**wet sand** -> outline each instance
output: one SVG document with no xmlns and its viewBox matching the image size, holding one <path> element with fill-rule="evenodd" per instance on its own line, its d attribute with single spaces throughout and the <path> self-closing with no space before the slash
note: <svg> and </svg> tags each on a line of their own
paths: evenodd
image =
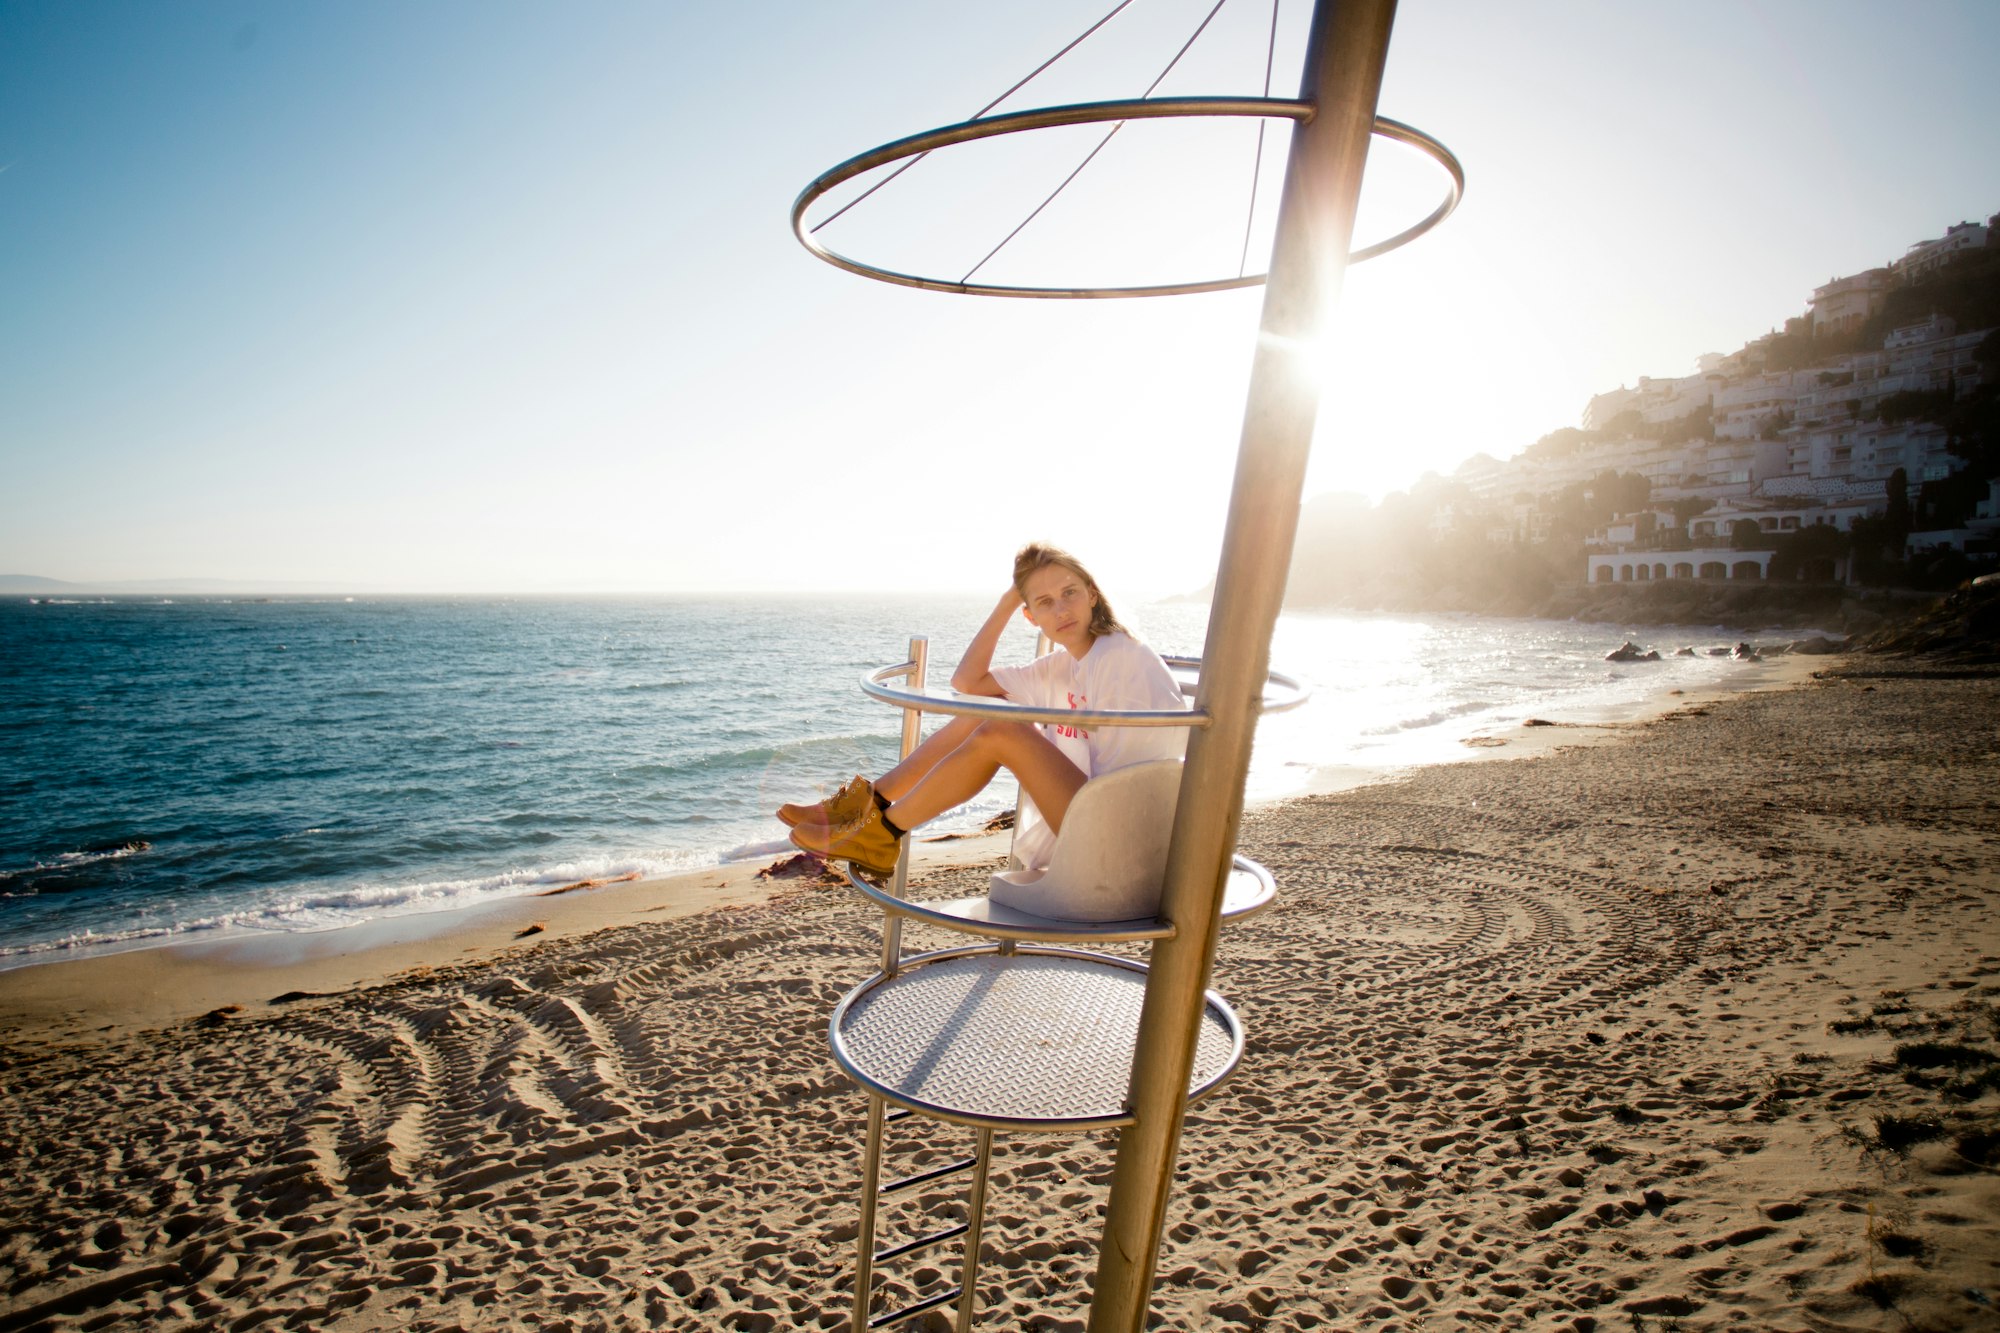
<svg viewBox="0 0 2000 1333">
<path fill-rule="evenodd" d="M 1966 1329 L 2000 1322 L 2000 677 L 1853 675 L 1688 706 L 1585 747 L 1553 728 L 1499 738 L 1498 761 L 1418 770 L 1397 781 L 1286 802 L 1247 817 L 1242 846 L 1277 874 L 1279 906 L 1225 933 L 1214 982 L 1243 1015 L 1250 1042 L 1240 1073 L 1190 1114 L 1152 1308 L 1172 1328 Z M 0 975 L 1 1327 L 833 1329 L 847 1318 L 864 1102 L 826 1052 L 827 1013 L 876 964 L 878 915 L 845 890 L 735 883 L 715 872 L 700 888 L 628 885 L 513 905 L 439 933 L 279 958 L 127 956 Z M 980 1327 L 1082 1329 L 1110 1166 L 1110 1136 L 1002 1136 L 994 1172 Z M 938 894 L 970 890 L 998 846 L 944 843 L 923 878 Z M 964 1130 L 905 1130 L 912 1169 L 964 1144 Z M 891 1268 L 894 1291 L 951 1267 L 951 1249 Z M 953 1190 L 925 1188 L 915 1203 L 948 1211 Z M 912 946 L 958 942 L 913 929 Z"/>
</svg>

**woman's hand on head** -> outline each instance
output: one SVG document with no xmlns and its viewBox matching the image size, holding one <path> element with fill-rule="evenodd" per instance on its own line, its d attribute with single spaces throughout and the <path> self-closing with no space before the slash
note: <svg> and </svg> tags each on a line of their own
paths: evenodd
<svg viewBox="0 0 2000 1333">
<path fill-rule="evenodd" d="M 990 674 L 992 656 L 1014 613 L 1025 605 L 1020 593 L 1010 585 L 968 647 L 951 677 L 952 687 L 962 693 L 1001 696 L 1004 692 Z"/>
</svg>

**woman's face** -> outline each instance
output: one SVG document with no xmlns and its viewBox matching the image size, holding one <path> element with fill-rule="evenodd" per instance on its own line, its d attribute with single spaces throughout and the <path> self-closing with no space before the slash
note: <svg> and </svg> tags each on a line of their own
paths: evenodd
<svg viewBox="0 0 2000 1333">
<path fill-rule="evenodd" d="M 1098 600 L 1082 577 L 1064 566 L 1052 564 L 1038 569 L 1023 584 L 1024 614 L 1040 631 L 1068 649 L 1088 642 L 1090 622 Z"/>
</svg>

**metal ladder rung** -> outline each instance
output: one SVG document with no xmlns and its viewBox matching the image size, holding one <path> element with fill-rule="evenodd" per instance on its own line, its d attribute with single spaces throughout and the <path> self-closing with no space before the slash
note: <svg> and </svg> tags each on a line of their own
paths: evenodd
<svg viewBox="0 0 2000 1333">
<path fill-rule="evenodd" d="M 889 1108 L 884 1098 L 870 1097 L 868 1142 L 864 1154 L 862 1209 L 853 1316 L 849 1325 L 850 1333 L 866 1333 L 954 1303 L 958 1306 L 955 1327 L 962 1333 L 969 1328 L 976 1296 L 980 1241 L 992 1151 L 993 1130 L 980 1128 L 975 1151 L 879 1187 L 883 1148 L 883 1131 L 889 1121 L 913 1114 L 904 1108 Z M 877 1213 L 891 1195 L 951 1176 L 971 1173 L 964 1221 L 875 1251 Z M 956 1285 L 934 1292 L 901 1309 L 872 1315 L 876 1265 L 951 1241 L 962 1241 L 965 1248 Z"/>
<path fill-rule="evenodd" d="M 962 1288 L 955 1286 L 898 1310 L 872 1317 L 868 1321 L 868 1328 L 880 1328 L 923 1313 L 954 1300 L 961 1294 Z"/>
<path fill-rule="evenodd" d="M 952 1239 L 965 1234 L 969 1231 L 969 1222 L 958 1224 L 877 1252 L 874 1256 L 874 1262 L 879 1263 L 885 1260 L 911 1253 L 933 1244 Z"/>
<path fill-rule="evenodd" d="M 892 1107 L 885 1111 L 884 1120 L 885 1124 L 893 1124 L 905 1119 L 911 1118 L 917 1113 L 906 1107 Z"/>
<path fill-rule="evenodd" d="M 977 1165 L 977 1156 L 968 1156 L 930 1170 L 905 1177 L 881 1187 L 878 1192 L 878 1197 L 884 1197 L 964 1170 Z"/>
</svg>

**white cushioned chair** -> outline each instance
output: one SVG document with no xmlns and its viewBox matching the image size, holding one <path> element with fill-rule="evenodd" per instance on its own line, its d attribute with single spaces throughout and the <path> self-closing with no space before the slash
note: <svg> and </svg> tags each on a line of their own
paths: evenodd
<svg viewBox="0 0 2000 1333">
<path fill-rule="evenodd" d="M 1046 871 L 1011 868 L 992 875 L 989 896 L 994 904 L 1052 919 L 1085 922 L 1126 921 L 1157 916 L 1182 772 L 1182 761 L 1169 759 L 1136 764 L 1086 782 L 1078 791 L 1067 810 Z"/>
</svg>

